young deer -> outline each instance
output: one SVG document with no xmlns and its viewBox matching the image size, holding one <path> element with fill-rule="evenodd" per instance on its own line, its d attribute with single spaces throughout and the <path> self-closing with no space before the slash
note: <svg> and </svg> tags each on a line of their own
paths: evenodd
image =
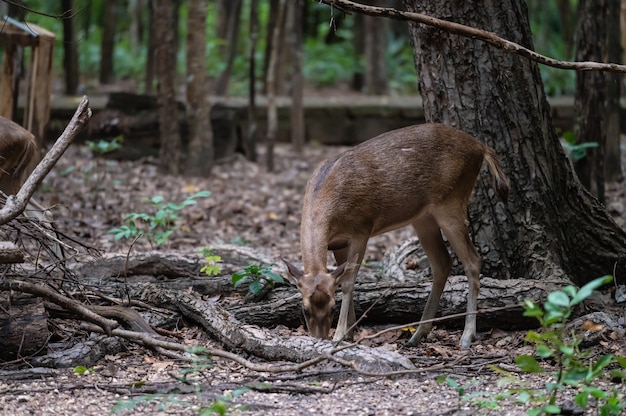
<svg viewBox="0 0 626 416">
<path fill-rule="evenodd" d="M 8 195 L 15 195 L 20 189 L 23 183 L 27 178 L 38 163 L 40 159 L 40 155 L 35 136 L 25 129 L 16 123 L 3 117 L 0 117 L 0 190 Z"/>
<path fill-rule="evenodd" d="M 467 225 L 467 205 L 483 161 L 487 162 L 498 196 L 506 202 L 510 185 L 493 150 L 468 134 L 450 126 L 439 124 L 425 124 L 403 128 L 382 134 L 319 164 L 307 184 L 304 200 L 300 236 L 304 271 L 285 261 L 288 269 L 288 280 L 299 288 L 303 299 L 303 310 L 307 326 L 312 335 L 319 338 L 328 338 L 334 314 L 336 286 L 342 286 L 342 303 L 334 340 L 344 339 L 355 320 L 353 293 L 356 277 L 370 237 L 411 224 L 430 262 L 433 274 L 433 284 L 421 320 L 433 319 L 453 262 L 441 238 L 443 232 L 462 263 L 468 278 L 469 288 L 465 326 L 460 342 L 461 348 L 468 348 L 476 334 L 476 317 L 481 261 L 469 237 Z M 420 325 L 406 345 L 413 346 L 431 330 L 432 322 Z M 331 274 L 327 270 L 327 250 L 332 250 L 338 266 Z"/>
<path fill-rule="evenodd" d="M 35 136 L 15 122 L 0 116 L 0 191 L 6 195 L 15 195 L 39 162 L 41 157 Z M 45 228 L 49 229 L 52 234 L 56 234 L 51 213 L 32 197 L 24 211 L 25 216 L 36 219 L 42 222 Z M 51 248 L 58 259 L 64 259 L 63 249 L 58 242 L 54 242 Z"/>
</svg>

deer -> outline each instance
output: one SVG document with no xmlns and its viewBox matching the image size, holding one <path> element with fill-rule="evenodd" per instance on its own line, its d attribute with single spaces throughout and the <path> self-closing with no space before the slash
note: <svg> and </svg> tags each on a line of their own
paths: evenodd
<svg viewBox="0 0 626 416">
<path fill-rule="evenodd" d="M 476 336 L 476 319 L 481 259 L 472 243 L 468 231 L 467 206 L 481 168 L 485 161 L 492 176 L 494 189 L 503 202 L 507 201 L 510 183 L 494 150 L 469 134 L 454 127 L 442 124 L 421 124 L 386 132 L 355 146 L 333 158 L 319 163 L 307 182 L 303 203 L 300 231 L 303 270 L 283 259 L 287 269 L 286 279 L 299 289 L 306 326 L 313 337 L 328 339 L 335 310 L 335 290 L 341 285 L 341 307 L 333 341 L 340 341 L 353 335 L 355 316 L 353 293 L 356 279 L 370 237 L 409 225 L 413 227 L 431 266 L 433 283 L 421 317 L 422 322 L 405 345 L 414 346 L 431 331 L 439 303 L 453 263 L 442 236 L 446 237 L 463 266 L 468 280 L 467 312 L 464 329 L 460 339 L 460 347 L 467 350 Z M 327 252 L 332 250 L 337 266 L 331 273 L 327 267 Z"/>
<path fill-rule="evenodd" d="M 21 187 L 42 158 L 36 138 L 32 133 L 10 119 L 0 116 L 0 191 L 6 195 L 14 195 L 18 193 Z M 50 212 L 35 200 L 31 198 L 24 212 L 25 216 L 33 218 L 43 222 L 46 228 L 51 228 L 50 232 L 56 234 L 52 222 L 52 216 Z M 64 254 L 60 244 L 56 241 L 51 248 L 58 259 L 64 259 Z"/>
</svg>

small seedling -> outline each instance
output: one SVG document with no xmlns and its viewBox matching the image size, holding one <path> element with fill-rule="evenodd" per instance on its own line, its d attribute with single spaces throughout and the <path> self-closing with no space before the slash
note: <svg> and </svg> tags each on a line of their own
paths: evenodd
<svg viewBox="0 0 626 416">
<path fill-rule="evenodd" d="M 123 140 L 123 136 L 119 136 L 110 141 L 104 140 L 99 140 L 98 142 L 88 141 L 84 142 L 90 150 L 95 154 L 101 156 L 119 149 L 122 147 Z"/>
<path fill-rule="evenodd" d="M 80 365 L 73 368 L 73 373 L 81 375 L 94 374 L 95 372 L 93 369 L 82 366 Z"/>
<path fill-rule="evenodd" d="M 206 264 L 199 270 L 208 276 L 220 275 L 221 269 L 217 263 L 221 263 L 221 256 L 216 255 L 209 247 L 204 247 L 196 252 L 203 256 Z"/>
<path fill-rule="evenodd" d="M 257 265 L 251 263 L 247 266 L 246 266 L 242 272 L 234 273 L 232 276 L 232 282 L 235 288 L 246 282 L 249 284 L 249 290 L 255 295 L 259 295 L 265 285 L 269 285 L 273 290 L 275 283 L 284 283 L 284 279 L 279 275 L 272 271 L 273 264 L 264 267 L 260 261 Z"/>
<path fill-rule="evenodd" d="M 180 203 L 164 202 L 164 196 L 156 196 L 146 199 L 151 205 L 153 209 L 153 213 L 132 213 L 127 215 L 124 219 L 125 224 L 121 226 L 110 229 L 108 233 L 113 234 L 115 240 L 135 238 L 144 235 L 152 242 L 159 246 L 167 241 L 171 234 L 177 229 L 176 220 L 180 211 L 187 207 L 197 203 L 196 198 L 207 197 L 210 195 L 210 191 L 201 191 L 185 199 Z"/>
</svg>

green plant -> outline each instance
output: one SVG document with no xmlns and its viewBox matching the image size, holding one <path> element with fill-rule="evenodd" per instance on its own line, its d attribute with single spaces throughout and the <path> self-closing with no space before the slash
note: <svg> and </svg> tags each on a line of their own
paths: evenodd
<svg viewBox="0 0 626 416">
<path fill-rule="evenodd" d="M 110 141 L 104 140 L 100 140 L 97 142 L 87 140 L 85 143 L 90 150 L 95 154 L 100 156 L 114 151 L 120 149 L 124 140 L 122 136 L 119 136 Z"/>
<path fill-rule="evenodd" d="M 124 219 L 125 225 L 113 228 L 108 231 L 109 234 L 113 234 L 115 240 L 125 239 L 138 237 L 144 235 L 158 246 L 166 242 L 171 234 L 177 229 L 175 221 L 178 219 L 178 213 L 185 208 L 197 203 L 196 198 L 210 196 L 210 191 L 201 191 L 184 199 L 181 203 L 165 202 L 163 196 L 156 196 L 146 199 L 152 206 L 152 213 L 144 213 L 146 212 L 128 214 Z"/>
<path fill-rule="evenodd" d="M 540 323 L 541 331 L 528 331 L 526 341 L 535 346 L 535 355 L 544 360 L 549 359 L 556 363 L 556 371 L 545 385 L 546 395 L 530 390 L 522 390 L 516 399 L 521 402 L 538 402 L 538 406 L 529 411 L 530 416 L 545 414 L 558 414 L 562 411 L 557 403 L 558 394 L 568 389 L 572 389 L 576 392 L 575 403 L 583 409 L 588 408 L 590 399 L 594 399 L 597 407 L 602 415 L 618 415 L 626 405 L 623 394 L 614 389 L 608 392 L 596 386 L 597 382 L 605 375 L 607 366 L 617 364 L 626 369 L 626 362 L 625 358 L 605 355 L 596 360 L 589 358 L 589 354 L 579 348 L 582 338 L 572 331 L 568 332 L 566 325 L 575 307 L 592 294 L 593 290 L 611 281 L 613 276 L 606 276 L 591 281 L 579 289 L 571 285 L 549 294 L 542 307 L 529 300 L 524 300 L 524 316 L 536 318 Z M 519 355 L 515 360 L 520 369 L 528 373 L 544 373 L 545 371 L 537 359 L 530 355 Z M 624 370 L 614 370 L 611 374 L 623 377 Z"/>
<path fill-rule="evenodd" d="M 255 295 L 259 295 L 265 285 L 269 285 L 272 289 L 276 283 L 284 283 L 284 279 L 279 275 L 272 271 L 273 264 L 264 267 L 260 261 L 257 265 L 251 263 L 241 272 L 234 273 L 232 276 L 232 282 L 235 288 L 246 282 L 249 284 L 249 290 Z"/>
<path fill-rule="evenodd" d="M 81 375 L 90 374 L 94 374 L 95 372 L 93 369 L 85 367 L 85 366 L 80 365 L 73 368 L 73 373 Z"/>
<path fill-rule="evenodd" d="M 563 133 L 562 137 L 561 144 L 565 151 L 567 156 L 569 157 L 572 162 L 577 162 L 582 159 L 586 157 L 587 153 L 587 149 L 591 148 L 595 148 L 600 145 L 596 142 L 590 142 L 576 143 L 576 138 L 574 133 L 570 131 Z"/>
<path fill-rule="evenodd" d="M 221 256 L 216 255 L 209 247 L 204 247 L 196 252 L 201 254 L 204 258 L 206 264 L 199 270 L 208 276 L 218 275 L 221 273 L 221 269 L 217 263 L 221 262 Z"/>
</svg>

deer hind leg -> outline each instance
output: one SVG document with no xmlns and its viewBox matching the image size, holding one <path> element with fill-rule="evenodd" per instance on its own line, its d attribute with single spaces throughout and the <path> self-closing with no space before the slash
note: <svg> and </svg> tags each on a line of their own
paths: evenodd
<svg viewBox="0 0 626 416">
<path fill-rule="evenodd" d="M 333 341 L 340 341 L 344 339 L 351 339 L 355 328 L 351 328 L 356 321 L 353 291 L 361 261 L 362 262 L 368 239 L 367 235 L 366 237 L 353 238 L 345 248 L 332 250 L 338 266 L 349 260 L 358 254 L 358 263 L 354 268 L 352 274 L 346 278 L 342 279 L 341 286 L 342 294 L 341 307 L 336 330 L 333 337 Z"/>
<path fill-rule="evenodd" d="M 421 245 L 425 252 L 429 260 L 433 275 L 433 282 L 432 287 L 421 317 L 422 321 L 434 318 L 436 314 L 441 296 L 445 286 L 452 264 L 451 258 L 443 241 L 440 229 L 434 218 L 429 214 L 421 217 L 416 221 L 413 224 Z M 424 337 L 429 333 L 433 325 L 432 323 L 422 323 L 410 339 L 405 345 L 408 346 L 414 346 Z"/>
<path fill-rule="evenodd" d="M 436 213 L 437 219 L 443 233 L 448 239 L 452 248 L 462 263 L 468 279 L 469 290 L 467 300 L 467 313 L 464 330 L 460 342 L 461 348 L 465 349 L 469 348 L 472 340 L 476 338 L 476 323 L 477 301 L 480 285 L 479 277 L 481 266 L 481 260 L 469 236 L 466 220 L 466 205 L 461 206 L 457 209 L 453 208 L 443 208 Z"/>
</svg>

